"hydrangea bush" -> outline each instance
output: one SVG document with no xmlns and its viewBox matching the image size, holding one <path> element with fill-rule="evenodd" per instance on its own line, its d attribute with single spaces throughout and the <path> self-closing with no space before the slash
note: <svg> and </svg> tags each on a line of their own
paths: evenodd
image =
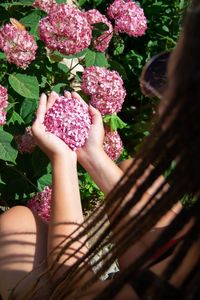
<svg viewBox="0 0 200 300">
<path fill-rule="evenodd" d="M 88 114 L 88 103 L 99 109 L 103 117 L 106 130 L 104 149 L 113 160 L 118 161 L 125 158 L 136 149 L 143 138 L 148 133 L 150 116 L 153 111 L 153 100 L 148 100 L 140 94 L 138 78 L 141 68 L 149 57 L 162 50 L 168 50 L 174 47 L 179 28 L 178 24 L 179 16 L 185 2 L 180 0 L 147 1 L 117 0 L 113 1 L 93 0 L 17 0 L 17 1 L 0 1 L 0 171 L 0 206 L 23 204 L 36 209 L 47 221 L 50 202 L 51 190 L 51 167 L 48 159 L 36 145 L 32 136 L 30 127 L 33 121 L 40 94 L 55 91 L 61 95 L 55 104 L 46 115 L 45 124 L 49 130 L 59 135 L 74 151 L 83 145 L 87 137 L 91 120 Z M 81 193 L 83 200 L 101 194 L 86 172 L 79 165 L 79 174 Z M 64 90 L 76 90 L 83 98 L 85 103 L 67 99 L 63 96 Z M 56 128 L 58 123 L 61 129 L 57 133 Z"/>
</svg>

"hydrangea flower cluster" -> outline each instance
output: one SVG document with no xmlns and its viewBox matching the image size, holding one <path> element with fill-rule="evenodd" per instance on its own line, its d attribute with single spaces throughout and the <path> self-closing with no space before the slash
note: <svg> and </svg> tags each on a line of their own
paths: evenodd
<svg viewBox="0 0 200 300">
<path fill-rule="evenodd" d="M 95 107 L 100 111 L 102 115 L 115 113 L 120 111 L 126 95 L 126 92 L 123 86 L 123 81 L 118 72 L 116 71 L 110 71 L 103 67 L 91 66 L 93 67 L 87 67 L 84 71 L 82 77 L 82 82 L 81 86 L 83 91 L 87 94 L 91 95 L 91 104 Z"/>
<path fill-rule="evenodd" d="M 123 144 L 118 132 L 116 131 L 118 130 L 112 131 L 110 131 L 110 130 L 106 128 L 105 130 L 105 134 L 103 146 L 104 150 L 110 158 L 114 161 L 118 159 L 122 153 L 123 149 Z"/>
<path fill-rule="evenodd" d="M 98 10 L 94 9 L 87 11 L 86 13 L 88 21 L 91 25 L 94 24 L 99 23 L 103 23 L 107 25 L 108 26 L 108 30 L 104 31 L 103 34 L 96 38 L 93 41 L 95 49 L 101 52 L 104 52 L 108 47 L 113 34 L 113 29 L 112 25 L 105 16 L 101 14 Z"/>
<path fill-rule="evenodd" d="M 0 49 L 5 52 L 7 60 L 11 63 L 15 64 L 16 65 L 21 68 L 26 69 L 28 66 L 35 58 L 37 48 L 38 48 L 33 36 L 32 36 L 25 30 L 20 29 L 15 26 L 12 24 L 6 24 L 1 28 L 0 33 Z"/>
<path fill-rule="evenodd" d="M 77 8 L 66 4 L 62 4 L 60 5 L 56 5 L 49 13 L 47 17 L 42 18 L 39 25 L 39 29 L 40 39 L 45 42 L 46 46 L 51 50 L 57 50 L 64 54 L 68 55 L 77 53 L 88 47 L 90 45 L 92 36 L 92 32 L 90 24 L 88 22 L 86 14 L 82 12 Z"/>
<path fill-rule="evenodd" d="M 7 89 L 1 85 L 0 86 L 0 125 L 4 125 L 6 122 L 6 112 L 5 110 L 8 104 L 8 98 Z"/>
<path fill-rule="evenodd" d="M 35 0 L 35 3 L 34 1 L 33 6 L 42 10 L 48 13 L 50 12 L 53 7 L 53 6 L 57 4 L 55 0 Z"/>
<path fill-rule="evenodd" d="M 30 126 L 25 129 L 25 133 L 22 135 L 17 135 L 15 136 L 15 140 L 17 144 L 17 147 L 20 153 L 32 153 L 36 145 L 35 141 L 32 134 L 31 128 Z"/>
<path fill-rule="evenodd" d="M 141 36 L 144 34 L 147 28 L 147 22 L 143 9 L 134 2 L 135 1 L 129 0 L 115 0 L 109 7 L 107 11 L 108 15 L 110 18 L 115 20 L 115 29 L 117 32 L 126 33 L 130 36 L 136 37 Z"/>
<path fill-rule="evenodd" d="M 64 141 L 71 149 L 75 151 L 83 146 L 84 146 L 85 142 L 88 137 L 88 135 L 91 123 L 91 117 L 88 110 L 88 105 L 82 100 L 77 99 L 73 98 L 67 98 L 61 95 L 55 102 L 53 106 L 48 110 L 45 116 L 44 124 L 49 132 L 53 133 Z"/>
<path fill-rule="evenodd" d="M 48 221 L 49 221 L 50 216 L 51 202 L 52 189 L 50 187 L 46 186 L 42 192 L 38 192 L 33 198 L 28 201 L 27 206 L 28 207 L 35 213 L 43 219 L 43 220 Z"/>
</svg>

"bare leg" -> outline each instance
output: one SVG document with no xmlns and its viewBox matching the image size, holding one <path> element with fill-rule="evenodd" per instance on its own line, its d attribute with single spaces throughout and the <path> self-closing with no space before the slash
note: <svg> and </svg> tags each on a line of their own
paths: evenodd
<svg viewBox="0 0 200 300">
<path fill-rule="evenodd" d="M 38 276 L 46 267 L 45 263 L 38 267 L 44 259 L 45 261 L 47 250 L 47 224 L 38 217 L 33 214 L 28 208 L 21 206 L 15 206 L 0 216 L 0 289 L 0 293 L 3 298 L 3 300 L 8 299 L 10 292 L 20 280 L 22 280 L 15 292 L 15 298 L 18 299 L 30 288 L 37 278 Z M 46 287 L 38 292 L 34 299 L 48 299 L 45 293 L 49 290 L 47 284 Z M 24 276 L 36 268 L 35 270 L 23 280 Z"/>
</svg>

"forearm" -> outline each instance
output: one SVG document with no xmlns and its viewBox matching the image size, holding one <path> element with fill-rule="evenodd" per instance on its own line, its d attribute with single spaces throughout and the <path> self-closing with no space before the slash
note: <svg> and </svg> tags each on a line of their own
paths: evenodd
<svg viewBox="0 0 200 300">
<path fill-rule="evenodd" d="M 111 191 L 123 175 L 123 171 L 112 161 L 103 150 L 97 150 L 94 155 L 92 155 L 85 153 L 82 157 L 80 161 L 81 164 L 91 177 L 97 185 L 103 192 L 106 195 Z"/>
<path fill-rule="evenodd" d="M 48 248 L 49 258 L 48 263 L 51 265 L 55 260 L 59 251 L 61 250 L 62 246 L 66 243 L 70 241 L 70 239 L 76 236 L 78 231 L 74 235 L 73 233 L 79 226 L 83 221 L 83 216 L 80 197 L 78 182 L 76 163 L 76 159 L 69 160 L 64 157 L 60 157 L 52 162 L 53 177 L 52 190 L 52 206 L 50 220 L 49 224 L 48 241 Z M 60 259 L 59 265 L 66 260 L 65 267 L 72 265 L 86 250 L 86 248 L 81 249 L 81 253 L 79 252 L 74 256 L 70 258 L 69 257 L 74 251 L 74 250 L 79 248 L 84 239 L 83 237 L 81 240 L 79 239 L 68 247 L 65 252 Z M 59 247 L 57 246 L 65 239 L 65 243 Z"/>
</svg>

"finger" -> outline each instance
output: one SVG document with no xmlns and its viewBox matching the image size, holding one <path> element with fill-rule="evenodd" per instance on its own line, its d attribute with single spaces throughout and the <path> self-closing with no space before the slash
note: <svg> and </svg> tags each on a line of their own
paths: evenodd
<svg viewBox="0 0 200 300">
<path fill-rule="evenodd" d="M 39 104 L 37 109 L 36 116 L 40 123 L 43 123 L 44 121 L 44 119 L 47 107 L 47 98 L 46 94 L 42 93 L 41 98 L 40 96 Z"/>
<path fill-rule="evenodd" d="M 54 104 L 57 99 L 58 99 L 59 95 L 54 91 L 52 91 L 49 96 L 48 98 L 47 105 L 47 110 L 51 108 Z"/>
<path fill-rule="evenodd" d="M 72 97 L 78 100 L 83 102 L 85 105 L 86 103 L 78 93 L 74 92 L 72 92 Z"/>
<path fill-rule="evenodd" d="M 92 124 L 96 124 L 103 123 L 101 113 L 98 111 L 100 110 L 98 110 L 91 105 L 89 105 L 89 112 L 92 119 Z"/>
<path fill-rule="evenodd" d="M 78 100 L 84 101 L 81 96 L 77 93 L 76 92 L 72 92 L 72 96 Z"/>
<path fill-rule="evenodd" d="M 68 91 L 64 91 L 64 96 L 67 98 L 71 98 L 72 96 L 70 92 Z"/>
</svg>

